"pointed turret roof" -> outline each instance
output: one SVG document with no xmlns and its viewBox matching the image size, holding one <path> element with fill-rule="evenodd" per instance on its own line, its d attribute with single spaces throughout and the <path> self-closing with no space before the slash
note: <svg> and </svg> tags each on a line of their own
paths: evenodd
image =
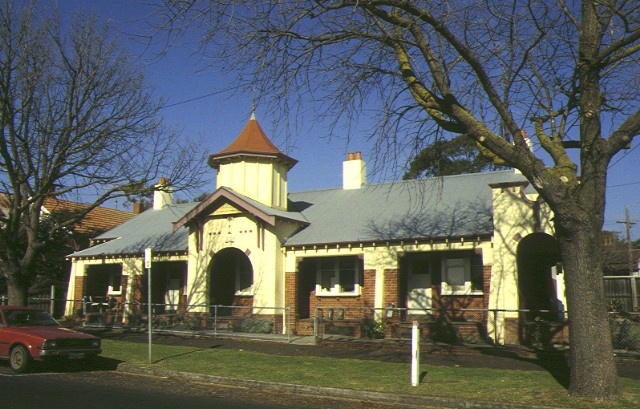
<svg viewBox="0 0 640 409">
<path fill-rule="evenodd" d="M 222 150 L 209 156 L 208 164 L 213 168 L 217 169 L 221 162 L 228 161 L 229 159 L 241 157 L 260 157 L 271 158 L 283 161 L 289 169 L 295 165 L 298 161 L 281 152 L 268 138 L 258 122 L 254 113 L 239 135 L 232 143 Z"/>
</svg>

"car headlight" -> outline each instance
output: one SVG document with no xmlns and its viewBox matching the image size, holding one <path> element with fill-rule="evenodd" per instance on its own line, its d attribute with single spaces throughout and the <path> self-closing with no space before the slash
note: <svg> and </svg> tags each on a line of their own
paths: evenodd
<svg viewBox="0 0 640 409">
<path fill-rule="evenodd" d="M 45 340 L 43 343 L 42 347 L 43 349 L 50 348 L 55 348 L 57 344 L 56 340 Z"/>
</svg>

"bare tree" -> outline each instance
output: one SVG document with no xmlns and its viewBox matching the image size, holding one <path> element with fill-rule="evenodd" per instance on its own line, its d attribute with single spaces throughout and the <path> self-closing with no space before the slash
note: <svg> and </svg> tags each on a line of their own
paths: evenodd
<svg viewBox="0 0 640 409">
<path fill-rule="evenodd" d="M 197 168 L 204 160 L 193 161 L 193 152 L 180 146 L 178 135 L 161 126 L 159 111 L 162 106 L 153 99 L 142 72 L 122 49 L 107 27 L 99 25 L 95 16 L 78 15 L 64 28 L 53 10 L 8 0 L 1 0 L 0 5 L 0 125 L 2 132 L 0 143 L 0 182 L 2 186 L 2 213 L 0 217 L 0 270 L 7 283 L 9 303 L 26 305 L 27 291 L 35 274 L 35 263 L 42 251 L 60 230 L 76 223 L 95 207 L 113 198 L 149 189 L 160 176 L 171 179 L 176 188 L 196 183 L 201 174 Z M 40 219 L 43 203 L 46 197 L 67 198 L 88 203 L 83 212 L 75 212 L 45 225 Z"/>
<path fill-rule="evenodd" d="M 281 104 L 312 101 L 320 112 L 341 120 L 351 120 L 374 106 L 379 107 L 376 134 L 379 160 L 402 156 L 408 151 L 416 153 L 439 137 L 461 135 L 472 138 L 482 153 L 498 164 L 519 168 L 555 213 L 555 232 L 559 241 L 566 275 L 571 339 L 571 394 L 604 399 L 618 396 L 619 390 L 603 292 L 601 242 L 608 166 L 612 158 L 640 133 L 639 87 L 640 13 L 638 3 L 626 0 L 559 0 L 409 1 L 399 0 L 231 1 L 165 0 L 156 27 L 172 35 L 198 29 L 204 56 L 212 62 L 240 69 L 240 79 Z"/>
</svg>

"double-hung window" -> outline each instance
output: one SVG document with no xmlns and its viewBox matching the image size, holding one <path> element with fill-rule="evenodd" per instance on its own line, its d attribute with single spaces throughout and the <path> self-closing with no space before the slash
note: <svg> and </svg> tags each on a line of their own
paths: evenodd
<svg viewBox="0 0 640 409">
<path fill-rule="evenodd" d="M 321 258 L 317 260 L 317 264 L 316 295 L 359 295 L 360 291 L 360 265 L 359 260 L 355 257 L 331 257 L 329 258 Z"/>
<path fill-rule="evenodd" d="M 481 256 L 458 256 L 453 255 L 443 258 L 441 263 L 442 269 L 442 294 L 449 295 L 478 294 L 482 294 L 482 260 Z"/>
</svg>

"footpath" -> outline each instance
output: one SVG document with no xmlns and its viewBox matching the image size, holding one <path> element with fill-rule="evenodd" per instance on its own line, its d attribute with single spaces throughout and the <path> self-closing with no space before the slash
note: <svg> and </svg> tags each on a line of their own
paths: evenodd
<svg viewBox="0 0 640 409">
<path fill-rule="evenodd" d="M 404 343 L 365 341 L 341 338 L 324 340 L 316 345 L 314 337 L 297 337 L 287 338 L 276 336 L 257 338 L 195 336 L 191 334 L 169 333 L 153 334 L 153 344 L 180 345 L 207 348 L 233 349 L 285 356 L 311 356 L 375 360 L 385 362 L 409 362 L 410 346 Z M 236 379 L 185 372 L 171 371 L 145 366 L 136 366 L 124 363 L 118 366 L 118 371 L 156 376 L 181 378 L 224 386 L 243 387 L 255 390 L 329 397 L 387 404 L 404 408 L 430 408 L 457 409 L 461 408 L 534 409 L 544 409 L 550 407 L 438 398 L 413 395 L 409 396 L 365 391 Z M 543 352 L 520 348 L 511 348 L 473 345 L 469 346 L 430 345 L 421 347 L 421 364 L 476 368 L 513 369 L 534 371 L 565 372 L 567 363 L 562 352 Z M 640 379 L 640 359 L 618 359 L 619 376 Z M 100 334 L 105 339 L 120 340 L 134 342 L 147 342 L 147 333 L 108 333 Z"/>
</svg>

